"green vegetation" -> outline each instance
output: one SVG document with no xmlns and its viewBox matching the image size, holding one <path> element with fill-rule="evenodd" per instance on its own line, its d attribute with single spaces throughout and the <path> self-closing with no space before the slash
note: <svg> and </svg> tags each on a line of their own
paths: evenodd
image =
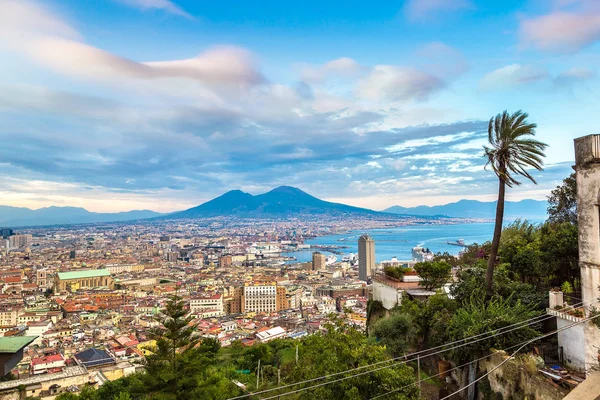
<svg viewBox="0 0 600 400">
<path fill-rule="evenodd" d="M 435 261 L 436 260 L 429 262 L 422 262 L 415 264 L 414 269 L 423 280 L 419 283 L 427 290 L 433 290 L 439 288 L 450 280 L 452 265 L 443 260 Z"/>
<path fill-rule="evenodd" d="M 389 277 L 400 280 L 403 278 L 408 269 L 408 268 L 388 266 L 384 266 L 384 274 Z"/>
<path fill-rule="evenodd" d="M 502 230 L 506 186 L 511 187 L 521 184 L 517 176 L 524 177 L 535 183 L 535 179 L 525 169 L 532 168 L 541 171 L 543 166 L 544 150 L 548 145 L 531 138 L 535 133 L 536 124 L 527 122 L 528 114 L 519 110 L 511 115 L 506 111 L 489 120 L 488 135 L 489 147 L 484 146 L 484 151 L 488 161 L 485 168 L 490 167 L 498 177 L 499 186 L 494 233 L 488 263 L 486 275 L 486 294 L 489 299 L 493 294 L 493 272 L 496 265 L 496 259 L 498 252 Z"/>
<path fill-rule="evenodd" d="M 105 384 L 96 389 L 86 386 L 79 394 L 63 393 L 56 400 L 113 400 L 158 399 L 162 400 L 181 399 L 224 399 L 279 386 L 307 380 L 391 359 L 383 343 L 376 343 L 354 328 L 347 325 L 344 320 L 332 319 L 326 326 L 326 331 L 309 336 L 299 340 L 283 339 L 247 347 L 236 341 L 229 348 L 221 348 L 217 340 L 199 338 L 185 315 L 182 302 L 174 298 L 170 300 L 163 314 L 158 316 L 162 326 L 152 333 L 157 342 L 153 355 L 147 358 L 146 373 L 137 373 Z M 287 399 L 363 399 L 388 392 L 401 386 L 410 386 L 389 396 L 390 399 L 419 400 L 419 389 L 415 382 L 415 372 L 410 366 L 387 364 L 391 367 L 349 379 L 286 396 Z M 293 389 L 305 388 L 317 382 L 310 382 L 291 388 L 271 392 L 267 395 L 281 394 Z M 232 381 L 241 382 L 246 388 L 245 392 Z M 299 353 L 296 362 L 296 348 Z"/>
<path fill-rule="evenodd" d="M 565 222 L 573 224 L 577 224 L 577 190 L 576 175 L 574 171 L 569 177 L 565 178 L 562 185 L 556 187 L 548 198 L 549 208 L 548 206 L 549 222 L 560 223 Z"/>
</svg>

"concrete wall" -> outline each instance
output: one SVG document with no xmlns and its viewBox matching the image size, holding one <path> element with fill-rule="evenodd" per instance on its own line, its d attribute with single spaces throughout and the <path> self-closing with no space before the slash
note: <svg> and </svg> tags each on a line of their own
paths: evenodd
<svg viewBox="0 0 600 400">
<path fill-rule="evenodd" d="M 402 291 L 384 284 L 384 283 L 374 280 L 372 284 L 373 300 L 381 301 L 385 309 L 389 310 L 401 303 L 402 295 Z"/>
<path fill-rule="evenodd" d="M 564 361 L 567 366 L 580 370 L 585 370 L 585 349 L 584 326 L 582 324 L 558 332 L 558 341 L 563 350 Z M 574 323 L 573 322 L 562 318 L 557 318 L 557 329 L 561 329 Z"/>
<path fill-rule="evenodd" d="M 575 154 L 576 166 L 578 222 L 579 232 L 579 259 L 581 276 L 582 300 L 592 306 L 599 308 L 598 301 L 600 294 L 600 135 L 589 135 L 575 139 Z M 581 327 L 584 333 L 583 362 L 586 371 L 598 365 L 598 350 L 600 346 L 600 330 L 590 322 Z M 560 341 L 562 346 L 568 346 L 567 341 Z M 575 330 L 575 327 L 568 330 Z"/>
</svg>

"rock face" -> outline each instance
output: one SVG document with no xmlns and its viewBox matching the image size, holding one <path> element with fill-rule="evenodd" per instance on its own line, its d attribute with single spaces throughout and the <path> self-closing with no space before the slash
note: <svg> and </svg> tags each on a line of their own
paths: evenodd
<svg viewBox="0 0 600 400">
<path fill-rule="evenodd" d="M 489 387 L 485 388 L 486 385 L 480 385 L 478 399 L 483 400 L 491 399 L 516 400 L 561 400 L 570 392 L 563 388 L 555 386 L 538 372 L 535 358 L 531 356 L 525 356 L 518 359 L 512 359 L 508 361 L 499 368 L 492 372 L 488 376 Z M 480 361 L 479 366 L 482 374 L 489 372 L 508 357 L 507 353 L 503 351 L 498 351 L 486 360 Z"/>
</svg>

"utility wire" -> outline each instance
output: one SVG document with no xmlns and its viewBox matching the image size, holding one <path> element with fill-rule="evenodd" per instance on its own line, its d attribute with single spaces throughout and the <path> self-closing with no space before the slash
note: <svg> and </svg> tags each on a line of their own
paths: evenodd
<svg viewBox="0 0 600 400">
<path fill-rule="evenodd" d="M 500 363 L 491 370 L 475 380 L 464 387 L 439 400 L 444 400 L 448 399 L 454 395 L 473 385 L 489 375 L 494 371 L 499 368 L 504 364 L 511 359 L 515 357 L 516 354 L 526 346 L 540 339 L 547 337 L 564 330 L 572 328 L 572 327 L 592 320 L 600 316 L 600 314 L 594 316 L 583 319 L 583 320 L 564 327 L 530 340 L 521 346 L 507 358 Z"/>
<path fill-rule="evenodd" d="M 433 378 L 438 377 L 445 373 L 462 368 L 474 362 L 477 362 L 483 359 L 486 359 L 494 354 L 489 354 L 461 365 L 457 366 L 446 371 L 444 373 L 440 373 L 410 384 L 404 386 L 394 390 L 374 397 L 369 400 L 373 400 L 382 398 L 388 395 L 417 384 L 424 382 Z M 506 351 L 522 345 L 526 345 L 531 343 L 530 341 L 525 341 L 498 351 Z M 538 337 L 532 340 L 534 341 L 538 340 L 544 337 L 558 333 L 560 331 L 558 329 L 546 334 L 542 337 Z M 569 326 L 560 329 L 568 329 L 576 324 L 574 324 Z M 581 321 L 577 323 L 588 322 L 586 321 Z"/>
<path fill-rule="evenodd" d="M 393 367 L 417 360 L 417 358 L 407 359 L 418 354 L 420 359 L 469 345 L 520 329 L 526 326 L 541 322 L 545 319 L 553 318 L 555 316 L 544 314 L 539 316 L 503 327 L 496 330 L 487 332 L 461 339 L 435 347 L 406 355 L 367 365 L 354 368 L 348 370 L 330 374 L 295 383 L 290 384 L 230 398 L 227 400 L 235 400 L 261 394 L 319 380 L 341 375 L 350 372 L 403 359 L 406 359 L 394 364 L 367 371 L 357 374 L 322 383 L 305 388 L 299 389 L 265 398 L 263 400 L 270 399 L 322 386 L 378 371 L 384 369 Z M 490 335 L 470 342 L 444 349 L 424 355 L 420 354 L 475 338 L 480 337 L 485 335 Z M 575 306 L 579 307 L 592 302 L 583 302 L 574 305 L 565 307 L 557 311 L 565 310 Z M 505 330 L 515 326 L 516 328 Z M 597 303 L 597 300 L 592 301 Z"/>
</svg>

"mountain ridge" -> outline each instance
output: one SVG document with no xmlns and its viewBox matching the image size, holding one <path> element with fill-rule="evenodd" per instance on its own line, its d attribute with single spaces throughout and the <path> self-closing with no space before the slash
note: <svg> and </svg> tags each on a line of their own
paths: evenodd
<svg viewBox="0 0 600 400">
<path fill-rule="evenodd" d="M 386 208 L 383 212 L 411 215 L 434 216 L 444 216 L 462 218 L 494 218 L 497 201 L 483 202 L 484 201 L 462 199 L 456 202 L 434 206 L 420 206 L 410 207 L 394 206 Z M 526 199 L 518 201 L 505 201 L 505 212 L 504 216 L 507 218 L 545 218 L 547 215 L 547 201 L 541 200 Z"/>
<path fill-rule="evenodd" d="M 166 214 L 159 213 L 149 210 L 135 210 L 113 213 L 103 213 L 91 212 L 82 207 L 62 206 L 49 206 L 33 210 L 25 207 L 0 206 L 0 226 L 11 227 L 78 224 L 91 223 L 122 222 L 138 220 L 161 220 L 191 218 L 201 218 L 221 216 L 232 216 L 254 218 L 308 215 L 349 216 L 377 216 L 394 214 L 400 217 L 414 216 L 419 217 L 448 217 L 494 219 L 495 213 L 496 201 L 486 202 L 465 199 L 444 205 L 407 207 L 395 206 L 379 211 L 322 200 L 292 186 L 279 186 L 265 193 L 253 195 L 238 189 L 232 190 L 194 207 L 184 210 Z M 506 201 L 505 218 L 546 218 L 547 201 L 526 199 L 516 202 Z"/>
<path fill-rule="evenodd" d="M 0 226 L 12 227 L 33 226 L 58 225 L 64 225 L 90 223 L 119 222 L 151 218 L 159 216 L 163 214 L 148 210 L 133 210 L 124 212 L 110 213 L 102 213 L 92 212 L 80 207 L 64 206 L 66 207 L 54 206 L 44 207 L 37 209 L 31 209 L 23 207 L 0 206 Z"/>
<path fill-rule="evenodd" d="M 182 211 L 169 214 L 157 218 L 164 219 L 199 218 L 220 216 L 225 214 L 242 217 L 255 217 L 301 215 L 309 214 L 314 215 L 324 214 L 335 215 L 379 215 L 384 213 L 377 211 L 338 203 L 328 202 L 317 198 L 297 188 L 289 186 L 279 186 L 265 193 L 254 195 L 238 190 L 231 190 L 213 199 L 194 207 Z"/>
</svg>

